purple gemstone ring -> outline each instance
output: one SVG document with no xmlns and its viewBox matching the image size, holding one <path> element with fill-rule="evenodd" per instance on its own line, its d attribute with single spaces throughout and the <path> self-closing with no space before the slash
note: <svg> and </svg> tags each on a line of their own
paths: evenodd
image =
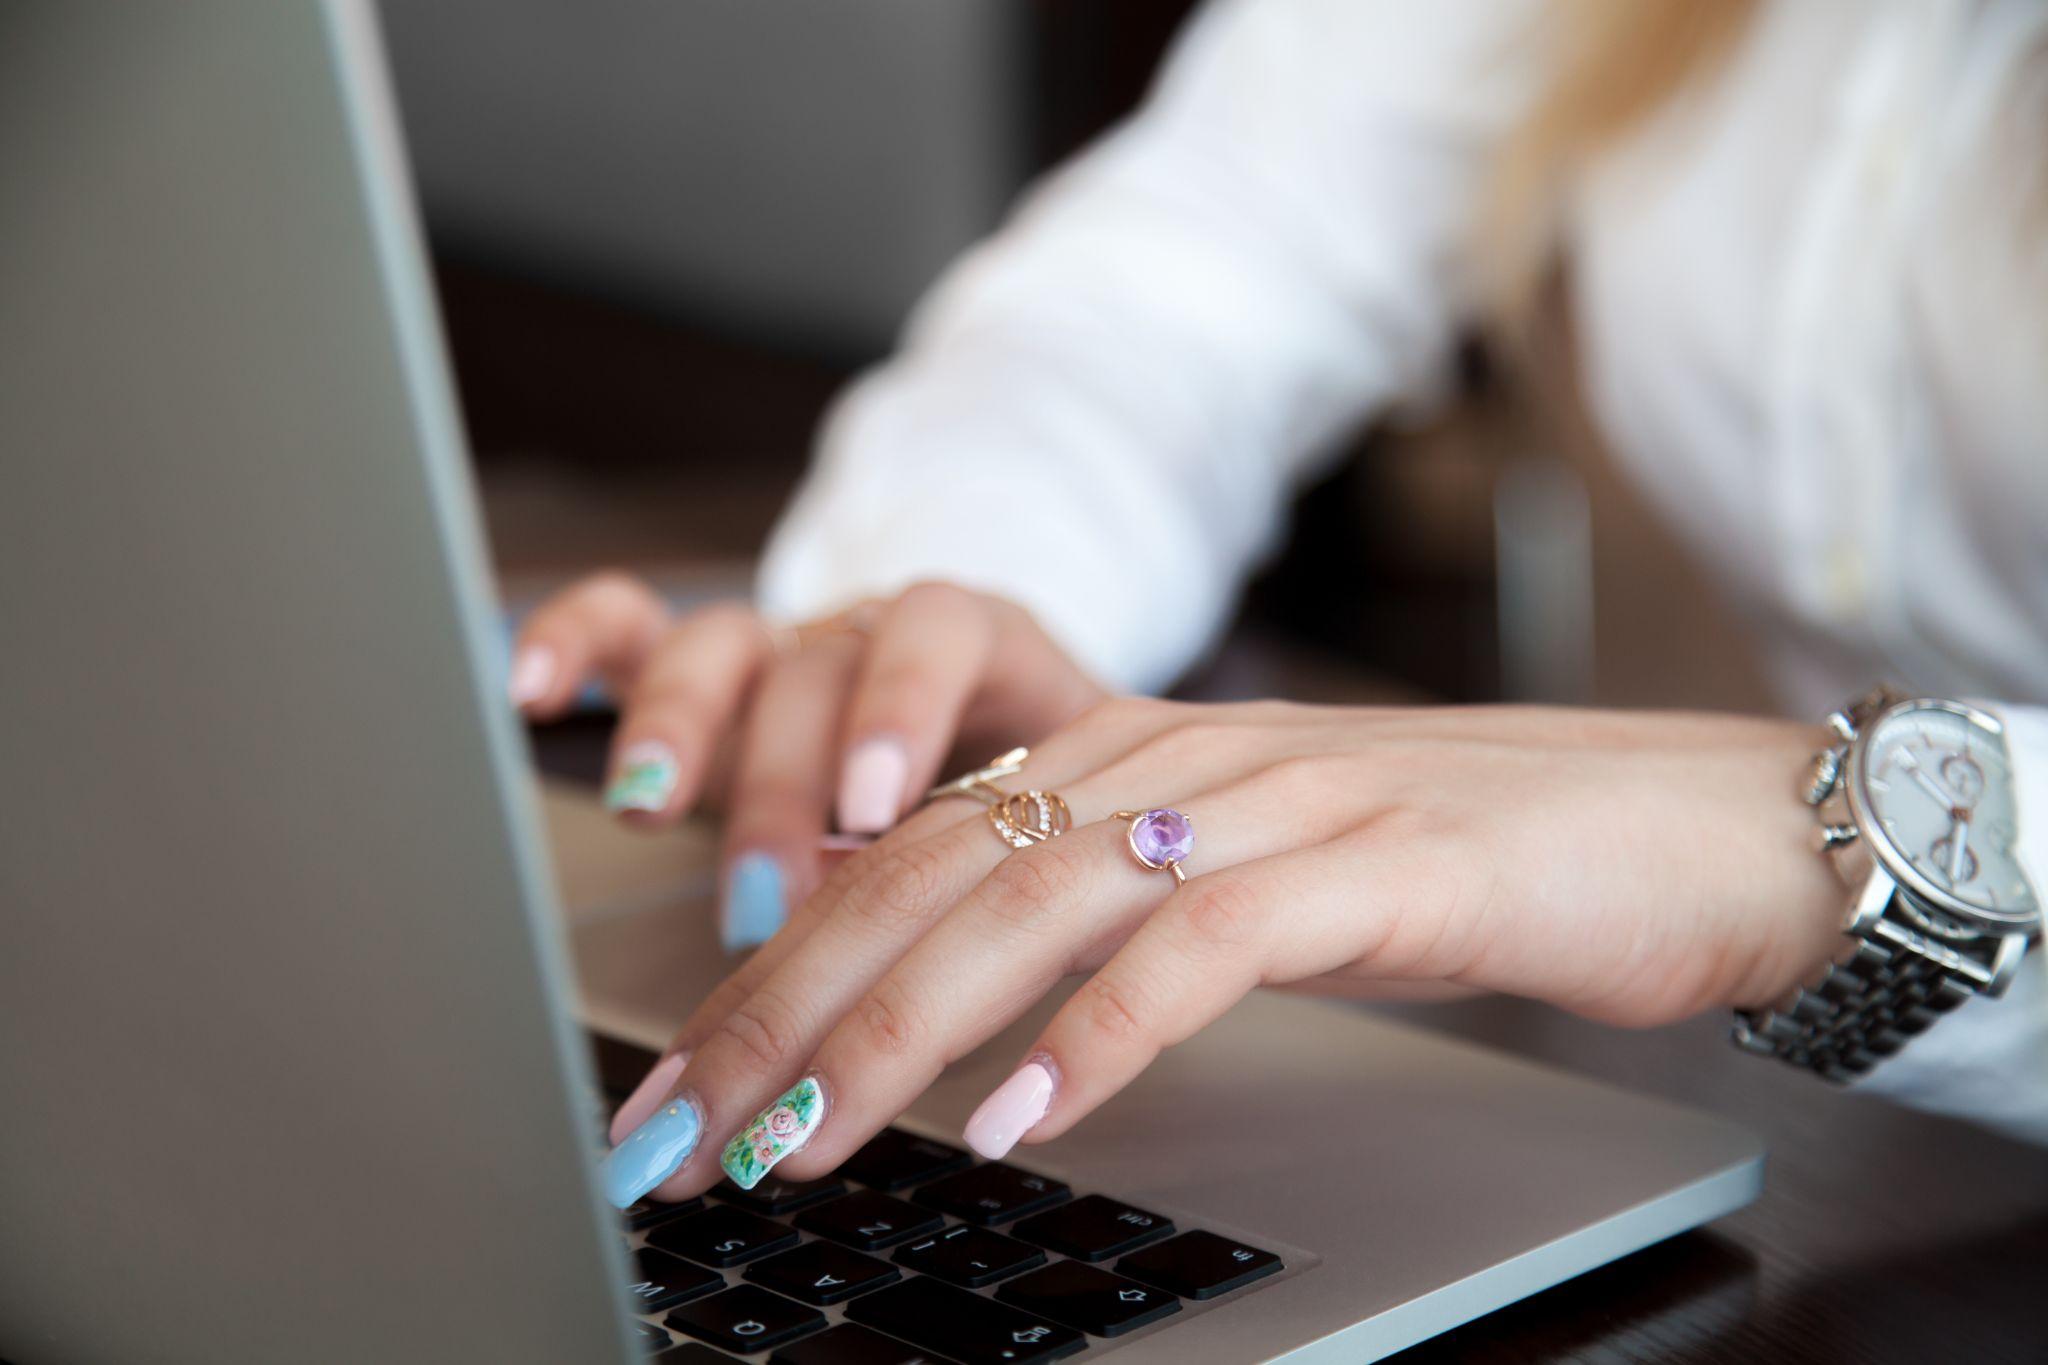
<svg viewBox="0 0 2048 1365">
<path fill-rule="evenodd" d="M 1192 851 L 1194 836 L 1190 817 L 1172 808 L 1155 808 L 1141 812 L 1117 811 L 1110 818 L 1128 820 L 1127 841 L 1134 856 L 1146 869 L 1170 871 L 1179 884 L 1186 880 L 1181 864 Z"/>
</svg>

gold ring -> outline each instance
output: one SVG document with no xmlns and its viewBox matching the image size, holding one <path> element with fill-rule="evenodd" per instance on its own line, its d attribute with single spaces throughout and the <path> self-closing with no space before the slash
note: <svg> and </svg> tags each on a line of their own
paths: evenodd
<svg viewBox="0 0 2048 1365">
<path fill-rule="evenodd" d="M 1008 799 L 1008 794 L 992 784 L 994 778 L 1015 775 L 1020 772 L 1029 752 L 1026 747 L 1018 747 L 999 756 L 986 765 L 933 788 L 923 798 L 928 802 L 952 796 L 968 796 L 992 807 Z"/>
<path fill-rule="evenodd" d="M 994 778 L 1017 775 L 1028 757 L 1028 749 L 1019 747 L 997 757 L 988 764 L 934 788 L 926 794 L 926 801 L 961 795 L 983 802 L 992 829 L 1010 846 L 1020 849 L 1057 837 L 1071 828 L 1072 818 L 1068 803 L 1056 793 L 1033 789 L 1012 795 L 995 785 Z"/>
</svg>

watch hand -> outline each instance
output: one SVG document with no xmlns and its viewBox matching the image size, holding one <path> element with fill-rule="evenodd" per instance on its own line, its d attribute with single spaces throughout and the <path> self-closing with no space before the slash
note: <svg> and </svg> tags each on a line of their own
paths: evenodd
<svg viewBox="0 0 2048 1365">
<path fill-rule="evenodd" d="M 1959 817 L 1954 824 L 1951 836 L 1952 844 L 1948 868 L 1948 876 L 1952 886 L 1961 879 L 1961 873 L 1965 857 L 1970 826 L 1968 819 Z"/>
<path fill-rule="evenodd" d="M 1908 755 L 1901 753 L 1902 765 L 1910 775 L 1945 807 L 1951 810 L 1963 809 L 1963 804 L 1938 781 Z"/>
</svg>

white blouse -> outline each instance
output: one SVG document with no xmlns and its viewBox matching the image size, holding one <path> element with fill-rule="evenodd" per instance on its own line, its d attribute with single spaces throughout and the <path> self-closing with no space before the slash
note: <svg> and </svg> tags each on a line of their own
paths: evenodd
<svg viewBox="0 0 2048 1365">
<path fill-rule="evenodd" d="M 1288 496 L 1363 418 L 1429 394 L 1476 306 L 1475 208 L 1502 140 L 1544 84 L 1547 44 L 1540 0 L 1214 0 L 1185 34 L 1144 110 L 1029 196 L 1008 227 L 953 268 L 917 310 L 900 353 L 849 391 L 829 421 L 814 470 L 773 538 L 760 580 L 766 609 L 796 619 L 925 577 L 945 577 L 1014 597 L 1103 677 L 1136 690 L 1161 686 L 1194 660 L 1223 626 L 1245 577 L 1280 532 Z M 1562 221 L 1590 405 L 1620 459 L 1762 635 L 1789 714 L 1815 717 L 1882 677 L 1930 694 L 1988 698 L 2009 724 L 2029 868 L 2048 875 L 2048 59 L 2048 8 L 2034 0 L 1779 0 L 1766 4 L 1728 62 L 1594 163 L 1567 192 Z M 2048 1141 L 2048 952 L 2038 952 L 2004 1001 L 1973 1001 L 1859 1085 Z"/>
</svg>

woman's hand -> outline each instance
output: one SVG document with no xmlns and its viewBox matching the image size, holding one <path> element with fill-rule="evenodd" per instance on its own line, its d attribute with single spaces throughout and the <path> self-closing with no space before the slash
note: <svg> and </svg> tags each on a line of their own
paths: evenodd
<svg viewBox="0 0 2048 1365">
<path fill-rule="evenodd" d="M 835 796 L 841 833 L 884 831 L 932 782 L 956 741 L 1002 748 L 1045 735 L 1100 700 L 1103 691 L 1046 636 L 1024 610 L 1004 600 L 944 584 L 923 584 L 791 632 L 773 632 L 751 609 L 736 603 L 713 605 L 674 619 L 651 587 L 625 574 L 605 572 L 582 581 L 543 603 L 521 630 L 512 672 L 513 699 L 534 720 L 557 718 L 591 678 L 601 679 L 623 707 L 610 761 L 606 803 L 628 823 L 653 827 L 673 824 L 704 800 L 721 800 L 727 812 L 721 924 L 728 948 L 750 947 L 768 938 L 820 880 L 820 843 Z"/>
<path fill-rule="evenodd" d="M 993 1035 L 1070 972 L 1093 973 L 1045 1028 L 1017 1074 L 975 1116 L 966 1137 L 985 1156 L 1059 1135 L 1256 985 L 1296 984 L 1354 994 L 1488 990 L 1527 995 L 1611 1024 L 1655 1026 L 1713 1007 L 1767 1003 L 1825 958 L 1838 938 L 1839 889 L 1810 844 L 1809 814 L 1792 793 L 1802 762 L 1822 740 L 1810 726 L 1716 716 L 1507 708 L 1356 710 L 1265 703 L 1219 707 L 1125 700 L 1104 703 L 1040 746 L 1006 789 L 1057 791 L 1071 804 L 1076 827 L 1062 836 L 1013 852 L 971 801 L 940 800 L 834 872 L 783 931 L 698 1009 L 622 1117 L 627 1128 L 653 1114 L 606 1162 L 613 1197 L 695 1195 L 727 1169 L 746 1184 L 777 1161 L 795 1179 L 826 1173 L 918 1097 L 946 1065 Z M 1184 882 L 1138 864 L 1115 810 L 1183 810 L 1197 831 Z"/>
</svg>

